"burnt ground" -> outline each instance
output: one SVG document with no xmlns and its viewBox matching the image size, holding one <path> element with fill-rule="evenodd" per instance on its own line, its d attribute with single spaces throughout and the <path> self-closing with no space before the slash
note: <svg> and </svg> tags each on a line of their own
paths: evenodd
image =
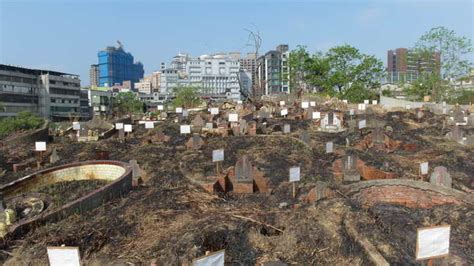
<svg viewBox="0 0 474 266">
<path fill-rule="evenodd" d="M 368 237 L 391 264 L 414 264 L 414 236 L 417 227 L 450 223 L 452 227 L 452 251 L 470 264 L 474 264 L 472 245 L 473 237 L 473 206 L 441 206 L 431 210 L 406 208 L 401 206 L 378 205 L 367 210 L 360 208 L 338 193 L 332 198 L 310 204 L 301 202 L 301 197 L 320 180 L 337 189 L 341 182 L 333 177 L 330 168 L 334 160 L 341 157 L 342 150 L 354 152 L 369 165 L 380 168 L 385 164 L 400 178 L 416 178 L 419 162 L 429 160 L 431 168 L 437 165 L 445 165 L 453 178 L 453 187 L 465 191 L 474 189 L 472 179 L 474 175 L 474 150 L 445 139 L 439 117 L 427 115 L 418 122 L 415 114 L 400 112 L 382 115 L 373 113 L 366 118 L 383 121 L 392 128 L 393 139 L 418 144 L 416 152 L 398 151 L 387 153 L 345 147 L 345 139 L 349 138 L 352 146 L 363 137 L 357 129 L 336 134 L 316 132 L 306 120 L 292 124 L 292 134 L 282 136 L 204 137 L 205 145 L 200 151 L 189 151 L 184 146 L 189 136 L 179 136 L 179 125 L 169 122 L 162 123 L 151 132 L 161 131 L 172 137 L 168 143 L 149 144 L 142 142 L 144 136 L 152 134 L 139 126 L 126 143 L 119 142 L 117 136 L 93 143 L 77 143 L 65 138 L 58 138 L 50 145 L 55 147 L 61 160 L 53 165 L 95 159 L 97 150 L 108 151 L 112 160 L 128 161 L 134 158 L 147 173 L 148 181 L 133 190 L 123 198 L 104 203 L 101 207 L 81 215 L 74 215 L 57 222 L 39 226 L 18 239 L 11 240 L 0 255 L 5 265 L 47 265 L 46 247 L 60 245 L 79 246 L 85 263 L 104 265 L 149 264 L 153 259 L 160 265 L 177 265 L 201 256 L 207 251 L 226 250 L 226 262 L 230 264 L 252 265 L 267 261 L 279 260 L 290 264 L 371 265 L 361 248 L 347 233 L 343 225 L 346 214 L 351 213 L 359 218 L 355 225 L 361 233 Z M 273 191 L 269 194 L 240 195 L 231 193 L 224 195 L 211 195 L 187 178 L 214 174 L 215 166 L 211 161 L 212 149 L 225 148 L 224 167 L 232 166 L 239 154 L 247 154 L 257 167 L 269 178 Z M 292 199 L 291 186 L 288 182 L 288 166 L 301 165 L 303 179 L 298 185 L 298 198 Z M 14 153 L 16 160 L 31 157 L 34 153 L 25 147 L 25 151 L 1 150 L 0 166 L 8 166 L 9 154 Z M 2 184 L 31 173 L 36 169 L 29 169 L 14 174 L 9 170 L 0 180 Z M 312 142 L 307 145 L 298 140 L 301 130 L 308 130 Z M 324 154 L 326 141 L 334 141 L 336 154 Z M 288 203 L 287 207 L 279 207 L 280 203 Z M 269 124 L 282 122 L 269 120 Z M 363 134 L 370 133 L 368 128 Z"/>
</svg>

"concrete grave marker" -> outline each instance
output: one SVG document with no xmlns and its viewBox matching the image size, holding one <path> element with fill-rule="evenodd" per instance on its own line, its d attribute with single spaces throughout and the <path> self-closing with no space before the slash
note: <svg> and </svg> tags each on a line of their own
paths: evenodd
<svg viewBox="0 0 474 266">
<path fill-rule="evenodd" d="M 316 106 L 316 102 L 314 101 L 310 101 L 310 105 L 311 107 L 315 107 Z"/>
<path fill-rule="evenodd" d="M 182 116 L 184 117 L 188 117 L 189 115 L 189 111 L 187 109 L 183 109 L 182 112 Z"/>
<path fill-rule="evenodd" d="M 213 115 L 218 115 L 219 113 L 219 108 L 210 108 L 210 113 Z"/>
<path fill-rule="evenodd" d="M 178 106 L 175 110 L 176 113 L 182 113 L 183 112 L 183 108 L 179 107 Z"/>
<path fill-rule="evenodd" d="M 320 119 L 321 117 L 321 113 L 319 112 L 312 112 L 312 119 Z"/>
<path fill-rule="evenodd" d="M 49 265 L 52 266 L 79 266 L 81 265 L 80 261 L 80 257 L 79 248 L 77 247 L 67 247 L 63 246 L 61 247 L 47 247 L 47 253 L 49 261 Z"/>
<path fill-rule="evenodd" d="M 119 140 L 122 141 L 125 139 L 125 133 L 123 128 L 122 128 L 118 130 L 119 136 Z"/>
<path fill-rule="evenodd" d="M 117 130 L 123 129 L 124 125 L 123 123 L 117 123 L 116 122 L 115 127 Z"/>
<path fill-rule="evenodd" d="M 303 131 L 300 136 L 300 140 L 301 140 L 308 145 L 312 144 L 311 143 L 311 139 L 309 133 L 307 131 Z"/>
<path fill-rule="evenodd" d="M 288 115 L 288 109 L 284 108 L 286 109 L 282 109 L 281 112 L 281 116 L 284 116 Z"/>
<path fill-rule="evenodd" d="M 203 127 L 205 122 L 204 121 L 200 114 L 196 115 L 192 121 L 191 120 L 191 125 L 194 127 L 201 128 Z"/>
<path fill-rule="evenodd" d="M 201 148 L 204 144 L 204 140 L 198 135 L 200 134 L 193 134 L 193 136 L 187 141 L 186 146 L 189 149 L 197 150 L 201 149 Z"/>
<path fill-rule="evenodd" d="M 130 124 L 125 124 L 124 127 L 124 131 L 129 133 L 133 131 L 132 125 Z"/>
<path fill-rule="evenodd" d="M 208 129 L 213 129 L 213 123 L 209 122 L 207 123 L 206 123 L 205 127 Z"/>
<path fill-rule="evenodd" d="M 302 102 L 301 105 L 302 108 L 305 109 L 309 108 L 309 102 Z"/>
<path fill-rule="evenodd" d="M 368 105 L 369 104 L 369 100 L 364 100 L 364 105 Z"/>
<path fill-rule="evenodd" d="M 377 105 L 378 104 L 377 100 L 372 100 L 372 105 Z"/>
<path fill-rule="evenodd" d="M 344 167 L 343 169 L 344 181 L 360 181 L 360 174 L 357 169 L 357 163 L 358 159 L 357 156 L 353 155 L 348 155 L 343 158 L 343 163 Z"/>
<path fill-rule="evenodd" d="M 242 119 L 239 120 L 240 135 L 245 135 L 247 133 L 248 129 L 248 125 L 246 120 Z"/>
<path fill-rule="evenodd" d="M 74 131 L 75 129 L 76 131 L 80 130 L 81 126 L 79 122 L 73 122 L 72 126 Z"/>
<path fill-rule="evenodd" d="M 135 179 L 139 179 L 137 178 L 141 177 L 139 164 L 138 165 L 137 160 L 130 160 L 129 163 L 132 169 L 132 178 Z"/>
<path fill-rule="evenodd" d="M 145 128 L 148 129 L 153 129 L 154 127 L 154 122 L 152 121 L 146 121 L 145 124 Z"/>
<path fill-rule="evenodd" d="M 435 167 L 430 177 L 430 183 L 437 185 L 446 186 L 444 187 L 452 188 L 452 179 L 449 173 L 448 172 L 446 167 L 442 166 L 438 166 L 436 167 Z"/>
<path fill-rule="evenodd" d="M 333 153 L 333 142 L 327 142 L 326 145 L 326 153 Z"/>
<path fill-rule="evenodd" d="M 300 167 L 291 167 L 289 170 L 289 181 L 292 182 L 300 181 Z"/>
<path fill-rule="evenodd" d="M 221 250 L 221 251 L 210 253 L 193 261 L 192 266 L 224 266 L 225 258 L 225 250 Z"/>
<path fill-rule="evenodd" d="M 229 122 L 238 122 L 238 114 L 232 113 L 230 114 L 229 115 Z"/>
<path fill-rule="evenodd" d="M 166 112 L 161 112 L 160 114 L 160 118 L 165 119 L 169 116 L 168 115 Z"/>
<path fill-rule="evenodd" d="M 285 106 L 286 102 L 285 104 L 285 101 L 280 101 L 279 104 L 281 106 Z"/>
<path fill-rule="evenodd" d="M 48 150 L 46 148 L 46 142 L 39 141 L 41 142 L 35 142 L 35 150 L 38 151 L 44 151 Z"/>
<path fill-rule="evenodd" d="M 350 116 L 354 116 L 354 113 L 355 115 L 354 109 L 350 109 L 349 112 Z"/>
<path fill-rule="evenodd" d="M 428 174 L 429 166 L 428 162 L 424 162 L 420 163 L 420 174 L 422 175 L 426 175 Z"/>
<path fill-rule="evenodd" d="M 417 232 L 416 253 L 416 259 L 421 260 L 435 258 L 448 255 L 450 246 L 450 233 L 451 225 L 443 225 L 441 226 L 428 227 L 422 228 L 418 228 Z"/>
<path fill-rule="evenodd" d="M 365 120 L 360 120 L 358 123 L 358 128 L 361 129 L 366 128 L 366 120 L 364 119 Z"/>
<path fill-rule="evenodd" d="M 190 125 L 180 125 L 180 133 L 183 134 L 189 134 L 191 133 L 191 129 Z"/>
<path fill-rule="evenodd" d="M 212 155 L 212 162 L 217 162 L 224 161 L 224 151 L 223 149 L 219 149 L 217 150 L 213 150 Z"/>
<path fill-rule="evenodd" d="M 284 124 L 283 131 L 284 134 L 289 134 L 291 130 L 290 124 Z"/>
<path fill-rule="evenodd" d="M 235 165 L 235 177 L 238 183 L 239 182 L 252 182 L 253 180 L 252 169 L 252 165 L 247 155 L 244 155 L 239 158 L 238 159 Z"/>
<path fill-rule="evenodd" d="M 54 164 L 55 163 L 60 160 L 59 156 L 58 156 L 56 148 L 53 148 L 52 154 L 50 156 L 50 163 Z"/>
</svg>

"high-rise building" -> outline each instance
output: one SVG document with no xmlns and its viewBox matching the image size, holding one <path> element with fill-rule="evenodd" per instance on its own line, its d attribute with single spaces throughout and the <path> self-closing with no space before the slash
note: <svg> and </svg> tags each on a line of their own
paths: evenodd
<svg viewBox="0 0 474 266">
<path fill-rule="evenodd" d="M 246 57 L 242 58 L 239 59 L 241 72 L 242 71 L 250 73 L 250 79 L 251 81 L 250 86 L 251 90 L 248 90 L 253 93 L 255 88 L 256 76 L 257 72 L 256 57 L 256 53 L 247 53 Z"/>
<path fill-rule="evenodd" d="M 55 71 L 26 68 L 0 64 L 0 102 L 2 102 L 3 110 L 0 110 L 0 116 L 15 116 L 18 112 L 25 111 L 29 111 L 45 118 L 55 121 L 64 120 L 68 119 L 72 116 L 81 117 L 80 99 L 81 93 L 79 76 Z"/>
<path fill-rule="evenodd" d="M 429 58 L 417 56 L 413 50 L 405 48 L 400 48 L 393 50 L 389 50 L 387 53 L 387 71 L 390 84 L 399 82 L 404 81 L 410 82 L 417 79 L 420 74 L 425 72 L 432 73 L 440 73 L 440 54 L 437 52 L 433 53 Z"/>
<path fill-rule="evenodd" d="M 98 87 L 99 85 L 99 65 L 97 64 L 92 64 L 90 70 L 90 86 L 93 87 Z"/>
<path fill-rule="evenodd" d="M 279 45 L 276 49 L 268 52 L 264 55 L 259 57 L 257 60 L 257 70 L 255 84 L 254 96 L 258 96 L 276 94 L 290 94 L 289 77 L 289 71 L 290 71 L 288 62 L 289 56 L 289 49 L 288 45 Z"/>
<path fill-rule="evenodd" d="M 108 47 L 104 50 L 98 52 L 99 80 L 99 86 L 113 87 L 116 84 L 122 84 L 123 81 L 129 80 L 133 84 L 143 78 L 144 72 L 143 64 L 139 62 L 134 62 L 134 58 L 131 53 L 125 52 L 120 42 L 118 47 Z"/>
</svg>

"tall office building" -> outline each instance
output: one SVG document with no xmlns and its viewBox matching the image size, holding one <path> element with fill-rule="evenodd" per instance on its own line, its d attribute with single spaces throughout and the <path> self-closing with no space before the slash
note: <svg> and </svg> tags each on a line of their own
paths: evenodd
<svg viewBox="0 0 474 266">
<path fill-rule="evenodd" d="M 434 73 L 440 73 L 440 54 L 437 52 L 432 54 L 429 58 L 425 58 L 417 56 L 414 51 L 406 48 L 399 48 L 394 50 L 389 50 L 387 53 L 387 69 L 389 81 L 391 83 L 395 83 L 399 82 L 404 81 L 410 82 L 416 80 L 420 74 L 424 72 Z"/>
<path fill-rule="evenodd" d="M 90 86 L 93 87 L 98 87 L 99 85 L 99 65 L 95 64 L 92 64 L 90 70 Z"/>
<path fill-rule="evenodd" d="M 289 53 L 289 49 L 288 45 L 279 45 L 276 49 L 268 52 L 264 55 L 259 57 L 257 60 L 256 86 L 254 93 L 254 96 L 258 96 L 276 94 L 290 94 L 289 77 L 289 71 L 290 71 L 288 63 Z"/>
<path fill-rule="evenodd" d="M 257 68 L 256 59 L 256 54 L 254 53 L 247 53 L 246 57 L 242 58 L 239 59 L 241 71 L 245 72 L 250 73 L 250 84 L 246 85 L 248 86 L 250 85 L 251 90 L 250 88 L 249 92 L 253 93 L 255 89 Z M 247 76 L 247 80 L 249 79 Z"/>
<path fill-rule="evenodd" d="M 98 52 L 99 82 L 99 86 L 111 87 L 116 84 L 121 84 L 125 81 L 129 81 L 133 84 L 143 78 L 144 72 L 143 64 L 139 62 L 134 62 L 134 57 L 129 53 L 125 52 L 120 42 L 118 47 L 107 47 L 105 50 Z"/>
</svg>

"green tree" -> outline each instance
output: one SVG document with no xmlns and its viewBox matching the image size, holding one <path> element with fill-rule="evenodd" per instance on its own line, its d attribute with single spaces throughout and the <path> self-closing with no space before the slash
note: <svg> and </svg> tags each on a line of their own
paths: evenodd
<svg viewBox="0 0 474 266">
<path fill-rule="evenodd" d="M 139 100 L 136 95 L 132 92 L 119 92 L 116 97 L 112 98 L 112 105 L 116 112 L 120 114 L 136 113 L 140 113 L 143 112 L 144 107 L 144 103 Z"/>
<path fill-rule="evenodd" d="M 16 131 L 21 130 L 26 130 L 38 128 L 44 123 L 44 120 L 36 115 L 30 112 L 25 111 L 23 112 L 19 112 L 16 117 L 11 117 L 1 120 L 0 127 L 0 136 L 4 136 Z"/>
<path fill-rule="evenodd" d="M 179 86 L 174 89 L 175 97 L 175 99 L 173 99 L 173 106 L 175 107 L 179 107 L 190 108 L 195 107 L 201 104 L 201 99 L 199 96 L 199 88 L 195 87 L 185 86 Z"/>
<path fill-rule="evenodd" d="M 310 55 L 305 46 L 298 45 L 296 49 L 290 52 L 289 59 L 288 59 L 290 70 L 290 87 L 293 88 L 293 91 L 298 91 L 303 88 L 306 83 L 306 77 L 309 67 L 312 62 Z"/>
<path fill-rule="evenodd" d="M 474 51 L 474 50 L 470 39 L 462 36 L 458 36 L 455 32 L 444 27 L 435 27 L 430 30 L 421 36 L 419 40 L 416 44 L 416 48 L 418 51 L 422 51 L 422 56 L 431 57 L 434 52 L 438 52 L 441 60 L 440 64 L 441 70 L 441 78 L 455 78 L 467 74 L 473 64 L 466 57 Z"/>
</svg>

